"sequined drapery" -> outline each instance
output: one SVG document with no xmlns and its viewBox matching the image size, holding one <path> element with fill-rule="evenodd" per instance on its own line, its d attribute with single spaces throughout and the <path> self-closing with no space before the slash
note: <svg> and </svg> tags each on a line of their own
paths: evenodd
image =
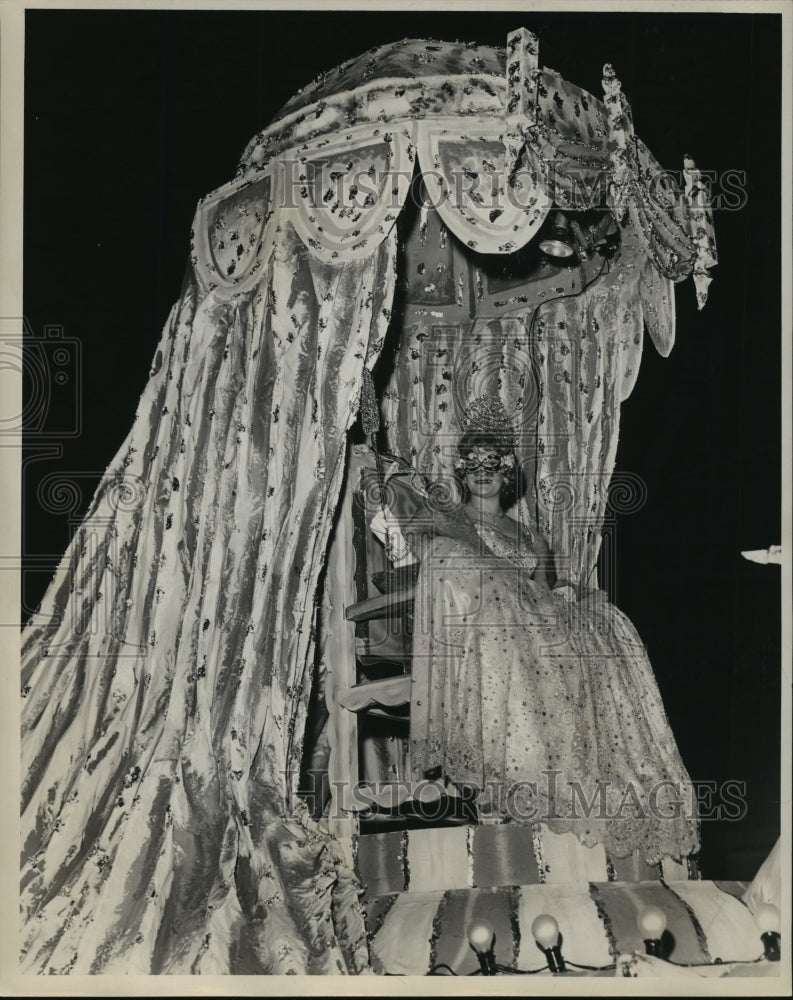
<svg viewBox="0 0 793 1000">
<path fill-rule="evenodd" d="M 222 301 L 190 280 L 166 327 L 132 431 L 110 467 L 23 643 L 23 859 L 24 969 L 37 972 L 216 973 L 358 972 L 368 963 L 365 936 L 354 883 L 334 843 L 310 818 L 294 794 L 310 685 L 316 588 L 343 473 L 346 431 L 357 413 L 361 376 L 370 344 L 375 355 L 389 321 L 396 241 L 388 237 L 365 259 L 328 267 L 311 256 L 288 224 L 279 229 L 260 279 L 245 293 Z"/>
<path fill-rule="evenodd" d="M 688 156 L 678 177 L 663 169 L 634 131 L 630 105 L 613 66 L 604 65 L 602 101 L 541 64 L 539 38 L 523 28 L 509 34 L 505 50 L 480 45 L 407 39 L 376 48 L 324 74 L 292 98 L 269 127 L 255 136 L 244 150 L 237 172 L 238 181 L 254 183 L 298 149 L 301 164 L 322 159 L 329 144 L 333 153 L 345 146 L 354 168 L 357 148 L 384 136 L 418 157 L 421 168 L 430 173 L 435 201 L 450 228 L 469 248 L 485 253 L 507 253 L 528 243 L 552 204 L 577 211 L 608 208 L 621 223 L 630 220 L 642 254 L 665 277 L 677 282 L 694 274 L 699 308 L 706 302 L 709 269 L 718 262 L 708 193 Z M 333 238 L 332 199 L 327 199 L 315 216 L 327 223 L 325 237 Z M 392 193 L 384 189 L 369 204 L 364 217 L 374 217 Z M 394 162 L 406 162 L 397 149 Z"/>
<path fill-rule="evenodd" d="M 511 419 L 527 487 L 523 516 L 530 528 L 539 528 L 553 552 L 557 575 L 577 584 L 595 585 L 602 528 L 609 500 L 618 511 L 631 511 L 643 501 L 640 485 L 624 473 L 613 480 L 621 405 L 635 386 L 641 360 L 644 322 L 660 352 L 668 355 L 674 338 L 674 312 L 669 279 L 660 276 L 649 261 L 637 262 L 637 237 L 627 226 L 620 253 L 612 260 L 590 260 L 585 268 L 537 267 L 519 272 L 509 281 L 483 273 L 485 258 L 466 254 L 435 213 L 429 211 L 420 235 L 410 231 L 405 240 L 405 273 L 428 275 L 423 284 L 412 282 L 405 293 L 403 335 L 394 354 L 393 371 L 384 390 L 383 413 L 389 449 L 411 461 L 422 472 L 436 476 L 451 475 L 467 405 L 480 395 L 498 396 Z"/>
</svg>

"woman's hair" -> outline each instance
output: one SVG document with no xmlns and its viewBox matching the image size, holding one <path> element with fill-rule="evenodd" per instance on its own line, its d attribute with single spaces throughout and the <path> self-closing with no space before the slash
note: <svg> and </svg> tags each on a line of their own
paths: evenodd
<svg viewBox="0 0 793 1000">
<path fill-rule="evenodd" d="M 461 458 L 465 458 L 471 451 L 477 448 L 493 451 L 502 456 L 512 455 L 512 444 L 502 436 L 484 431 L 471 431 L 464 434 L 458 444 L 458 452 Z"/>
<path fill-rule="evenodd" d="M 465 459 L 472 450 L 479 449 L 491 451 L 503 457 L 514 456 L 512 442 L 507 440 L 501 435 L 479 431 L 472 431 L 464 434 L 457 446 L 460 459 Z M 501 470 L 504 480 L 499 497 L 502 509 L 507 509 L 515 504 L 525 492 L 525 481 L 519 466 L 516 460 L 511 467 Z M 470 492 L 465 481 L 465 471 L 461 469 L 456 471 L 462 494 L 462 503 L 467 503 L 470 499 Z"/>
</svg>

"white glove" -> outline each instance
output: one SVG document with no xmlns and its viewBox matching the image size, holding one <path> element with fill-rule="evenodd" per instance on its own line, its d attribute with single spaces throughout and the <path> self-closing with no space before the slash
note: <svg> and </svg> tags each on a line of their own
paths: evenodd
<svg viewBox="0 0 793 1000">
<path fill-rule="evenodd" d="M 398 520 L 386 505 L 374 515 L 370 523 L 370 528 L 374 535 L 381 541 L 385 548 L 387 556 L 395 567 L 411 564 L 416 561 L 403 535 Z"/>
<path fill-rule="evenodd" d="M 553 595 L 560 597 L 569 603 L 576 601 L 577 597 L 575 588 L 570 584 L 563 584 L 551 590 Z"/>
</svg>

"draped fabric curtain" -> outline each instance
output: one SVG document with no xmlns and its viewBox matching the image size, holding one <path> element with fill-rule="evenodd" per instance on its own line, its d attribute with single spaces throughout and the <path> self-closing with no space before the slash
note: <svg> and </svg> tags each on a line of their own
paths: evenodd
<svg viewBox="0 0 793 1000">
<path fill-rule="evenodd" d="M 588 288 L 569 289 L 569 278 L 553 277 L 537 283 L 531 277 L 494 300 L 484 295 L 472 320 L 455 318 L 416 308 L 409 315 L 383 399 L 383 415 L 389 449 L 432 477 L 451 475 L 468 405 L 481 394 L 499 398 L 512 421 L 527 488 L 522 513 L 530 527 L 538 528 L 552 550 L 558 576 L 577 584 L 597 586 L 595 573 L 610 486 L 614 486 L 618 507 L 624 511 L 640 500 L 641 487 L 624 473 L 612 484 L 622 402 L 633 389 L 641 360 L 644 316 L 659 350 L 668 354 L 674 335 L 673 301 L 668 282 L 647 265 L 636 264 L 635 237 L 627 230 L 622 253 Z M 525 305 L 504 308 L 510 298 Z M 491 315 L 501 305 L 501 316 Z"/>
<path fill-rule="evenodd" d="M 601 532 L 611 491 L 618 493 L 618 508 L 631 509 L 630 495 L 641 496 L 640 486 L 624 473 L 613 482 L 621 404 L 633 388 L 641 359 L 644 324 L 636 284 L 606 279 L 586 291 L 580 298 L 550 302 L 536 321 L 538 363 L 541 373 L 536 484 L 538 522 L 554 556 L 557 576 L 578 585 L 597 587 L 596 567 L 601 543 Z"/>
<path fill-rule="evenodd" d="M 221 973 L 356 973 L 367 965 L 367 947 L 355 883 L 330 838 L 313 822 L 295 794 L 313 661 L 317 585 L 343 475 L 346 433 L 357 412 L 363 367 L 374 363 L 388 324 L 394 287 L 396 242 L 393 232 L 361 259 L 329 266 L 312 257 L 287 223 L 277 226 L 258 280 L 243 293 L 219 298 L 190 279 L 168 322 L 131 432 L 106 474 L 23 643 L 23 860 L 24 968 L 30 972 Z"/>
</svg>

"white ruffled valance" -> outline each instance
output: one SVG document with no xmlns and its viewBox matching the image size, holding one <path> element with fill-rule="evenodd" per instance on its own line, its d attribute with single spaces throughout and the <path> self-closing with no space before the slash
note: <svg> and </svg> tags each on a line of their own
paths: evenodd
<svg viewBox="0 0 793 1000">
<path fill-rule="evenodd" d="M 425 186 L 431 202 L 446 225 L 462 243 L 476 252 L 506 254 L 514 252 L 528 243 L 538 231 L 552 205 L 544 162 L 531 147 L 526 147 L 525 158 L 513 174 L 509 162 L 510 153 L 505 137 L 504 124 L 497 121 L 476 123 L 472 130 L 470 122 L 430 120 L 417 125 L 418 152 Z"/>
<path fill-rule="evenodd" d="M 395 43 L 323 77 L 248 145 L 235 179 L 207 196 L 198 206 L 193 228 L 193 262 L 200 285 L 224 298 L 245 290 L 264 266 L 278 228 L 290 224 L 314 257 L 327 264 L 364 259 L 389 234 L 406 200 L 417 163 L 423 175 L 427 206 L 436 208 L 448 230 L 467 248 L 481 254 L 511 254 L 533 240 L 553 206 L 576 211 L 594 208 L 611 211 L 631 244 L 639 267 L 648 261 L 664 282 L 647 279 L 645 296 L 659 322 L 666 310 L 657 293 L 693 273 L 701 308 L 716 254 L 708 195 L 691 160 L 686 159 L 685 190 L 680 190 L 634 134 L 631 109 L 611 65 L 603 68 L 604 103 L 538 65 L 538 39 L 524 28 L 509 34 L 505 51 L 417 41 Z M 650 328 L 663 353 L 671 346 L 673 327 Z"/>
<path fill-rule="evenodd" d="M 267 261 L 276 227 L 291 224 L 309 251 L 323 263 L 365 259 L 390 232 L 409 194 L 417 154 L 429 199 L 453 234 L 467 247 L 481 253 L 511 253 L 528 243 L 540 228 L 552 204 L 542 159 L 528 148 L 516 171 L 508 177 L 503 123 L 485 120 L 475 126 L 452 120 L 408 123 L 397 131 L 359 126 L 340 136 L 323 137 L 270 161 L 264 174 L 253 180 L 235 180 L 211 193 L 199 204 L 193 224 L 192 257 L 197 277 L 206 290 L 223 296 L 246 290 Z"/>
</svg>

